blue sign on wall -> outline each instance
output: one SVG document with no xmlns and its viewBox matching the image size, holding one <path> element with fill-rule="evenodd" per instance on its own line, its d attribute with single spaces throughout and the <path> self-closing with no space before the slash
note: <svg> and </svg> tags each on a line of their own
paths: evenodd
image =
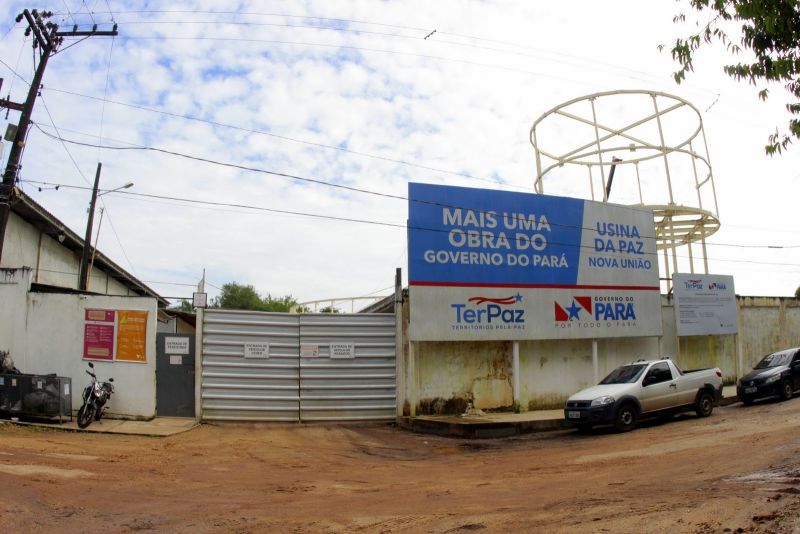
<svg viewBox="0 0 800 534">
<path fill-rule="evenodd" d="M 644 209 L 555 196 L 411 183 L 409 187 L 409 278 L 411 310 L 410 339 L 419 340 L 556 339 L 646 336 L 661 334 L 660 298 L 653 213 Z"/>
<path fill-rule="evenodd" d="M 569 198 L 412 183 L 409 187 L 409 279 L 414 282 L 443 284 L 462 283 L 516 285 L 573 285 L 577 283 L 584 201 Z"/>
</svg>

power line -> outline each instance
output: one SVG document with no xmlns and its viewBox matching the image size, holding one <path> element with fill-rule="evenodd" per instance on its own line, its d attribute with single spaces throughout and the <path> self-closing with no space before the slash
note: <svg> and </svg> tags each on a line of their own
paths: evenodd
<svg viewBox="0 0 800 534">
<path fill-rule="evenodd" d="M 440 173 L 506 186 L 533 190 L 533 188 L 526 188 L 505 183 L 495 180 L 473 176 L 468 174 L 429 166 L 398 159 L 367 153 L 333 145 L 329 145 L 290 137 L 262 130 L 247 128 L 192 116 L 179 114 L 138 105 L 78 93 L 61 89 L 46 88 L 46 90 L 109 103 L 121 106 L 150 112 L 172 117 L 208 124 L 213 126 L 231 129 L 247 133 L 262 135 L 305 145 L 328 149 L 374 159 Z"/>
<path fill-rule="evenodd" d="M 304 41 L 290 41 L 274 39 L 264 39 L 233 37 L 219 37 L 197 36 L 191 37 L 169 36 L 146 36 L 126 35 L 125 40 L 189 41 L 238 42 L 250 43 L 273 44 L 327 48 L 335 48 L 339 50 L 350 50 L 362 52 L 371 52 L 389 54 L 463 64 L 497 70 L 520 73 L 537 77 L 550 78 L 561 81 L 568 81 L 575 84 L 590 87 L 596 87 L 595 83 L 590 81 L 586 78 L 580 79 L 573 79 L 541 71 L 533 71 L 525 69 L 491 63 L 487 63 L 466 59 L 450 58 L 441 56 L 396 50 L 355 46 L 340 44 L 317 43 Z"/>
<path fill-rule="evenodd" d="M 365 219 L 361 219 L 298 211 L 278 209 L 246 204 L 196 199 L 163 195 L 159 195 L 128 191 L 119 191 L 115 193 L 131 197 L 138 197 L 152 199 L 163 199 L 181 202 L 189 204 L 200 204 L 239 208 L 260 212 L 286 214 L 308 217 L 312 218 L 364 224 L 420 231 L 426 231 L 442 233 L 448 233 L 448 231 L 440 228 L 433 228 Z M 767 262 L 721 258 L 707 258 L 711 260 L 733 263 L 779 266 L 800 267 L 797 263 Z M 30 183 L 53 186 L 58 185 L 63 188 L 74 189 L 89 189 L 86 187 L 31 180 L 24 180 Z M 556 246 L 595 250 L 593 246 L 549 241 L 546 244 Z M 641 254 L 652 256 L 658 261 L 659 251 Z M 571 226 L 550 222 L 552 226 L 572 227 Z M 764 248 L 770 246 L 762 245 L 755 245 L 751 248 Z M 786 246 L 780 248 L 800 248 L 799 246 Z M 678 255 L 682 259 L 690 258 L 688 256 Z"/>
<path fill-rule="evenodd" d="M 627 72 L 629 77 L 647 81 L 657 80 L 664 81 L 661 77 L 654 76 L 647 73 L 611 63 L 594 60 L 590 62 L 581 57 L 557 52 L 553 52 L 508 42 L 439 31 L 440 34 L 499 43 L 509 46 L 541 52 L 537 55 L 525 52 L 443 39 L 431 39 L 430 42 L 457 47 L 474 49 L 537 60 L 542 60 L 560 64 L 569 63 L 584 69 L 601 70 L 607 72 L 609 67 L 622 72 Z M 123 25 L 153 25 L 158 24 L 181 25 L 208 25 L 223 26 L 228 25 L 239 26 L 274 27 L 296 29 L 306 29 L 363 35 L 387 37 L 412 41 L 420 41 L 420 35 L 406 35 L 349 28 L 295 24 L 216 20 L 212 21 L 188 21 L 184 20 L 164 21 L 124 21 Z M 153 38 L 166 39 L 194 39 L 213 40 L 218 38 L 206 36 L 200 37 L 165 37 L 159 36 Z M 578 80 L 565 78 L 554 75 L 548 75 L 560 79 L 564 79 L 576 83 L 584 83 Z M 140 36 L 125 36 L 129 39 L 149 39 L 152 37 Z M 461 61 L 454 58 L 438 57 L 444 61 Z M 387 53 L 404 53 L 400 51 L 382 50 Z M 426 40 L 434 33 L 430 33 L 422 40 Z M 547 55 L 558 56 L 567 60 L 551 57 Z M 365 47 L 364 50 L 375 51 Z M 493 65 L 480 64 L 487 67 Z M 603 64 L 607 67 L 597 67 Z"/>
<path fill-rule="evenodd" d="M 112 220 L 110 211 L 106 207 L 105 201 L 101 196 L 100 200 L 106 213 L 106 217 L 111 225 L 112 231 L 119 246 L 132 271 L 136 274 L 136 271 L 134 266 L 130 260 L 115 228 Z M 82 171 L 63 140 L 60 141 L 69 158 L 80 175 L 86 184 L 91 184 Z M 42 102 L 53 127 L 60 137 L 60 134 L 47 105 L 45 100 L 42 96 Z"/>
<path fill-rule="evenodd" d="M 117 11 L 118 14 L 149 15 L 163 14 L 226 15 L 258 16 L 317 21 L 335 24 L 358 24 L 368 26 L 384 27 L 422 33 L 418 35 L 407 36 L 395 33 L 381 32 L 331 26 L 287 24 L 244 21 L 213 20 L 209 21 L 189 21 L 185 20 L 163 21 L 152 20 L 136 21 L 122 21 L 124 25 L 143 24 L 200 24 L 268 26 L 336 31 L 384 36 L 395 38 L 419 40 L 430 33 L 430 28 L 426 28 L 404 25 L 379 23 L 361 20 L 274 13 L 224 11 L 153 10 L 152 10 Z M 586 57 L 546 50 L 515 42 L 447 31 L 436 28 L 438 34 L 474 41 L 492 43 L 528 51 L 533 51 L 569 59 L 578 60 L 583 68 L 592 68 L 597 65 L 603 65 L 630 73 L 638 78 L 656 78 L 647 73 L 611 63 L 596 60 L 586 61 Z M 449 40 L 436 39 L 429 42 L 481 49 L 489 51 L 523 56 L 535 59 L 543 59 L 529 53 Z M 563 60 L 553 59 L 553 60 L 563 64 Z"/>
<path fill-rule="evenodd" d="M 106 217 L 108 220 L 116 240 L 127 262 L 134 274 L 138 277 L 138 274 L 125 249 L 121 241 L 117 232 L 114 224 L 109 212 L 106 210 Z"/>
<path fill-rule="evenodd" d="M 157 152 L 216 165 L 265 174 L 332 187 L 365 194 L 397 200 L 414 202 L 455 209 L 467 209 L 486 214 L 486 210 L 477 209 L 467 206 L 456 206 L 437 202 L 414 199 L 401 195 L 385 193 L 338 184 L 323 180 L 310 178 L 253 167 L 219 161 L 153 147 L 117 147 L 105 146 L 101 148 L 113 150 L 144 150 Z M 800 245 L 758 245 L 716 244 L 720 246 L 727 246 L 749 248 L 800 248 Z M 593 231 L 593 229 L 577 226 L 560 224 L 550 220 L 549 225 L 560 227 Z M 98 145 L 63 139 L 66 142 L 84 146 L 97 147 Z M 37 128 L 47 136 L 56 139 L 60 138 L 43 131 L 38 124 L 34 123 Z M 642 239 L 657 239 L 657 236 L 641 236 Z M 233 207 L 243 207 L 232 204 L 228 205 L 223 203 L 218 205 Z M 162 197 L 169 200 L 181 200 L 173 197 Z M 519 220 L 525 217 L 515 215 L 513 219 Z M 287 214 L 299 215 L 297 213 L 287 212 Z M 714 246 L 713 242 L 706 245 Z"/>
<path fill-rule="evenodd" d="M 315 179 L 286 173 L 282 173 L 254 167 L 220 161 L 154 147 L 141 146 L 125 147 L 106 146 L 101 147 L 110 150 L 140 150 L 151 151 L 225 167 L 235 168 L 241 170 L 259 173 L 331 187 L 344 189 L 349 191 L 408 202 L 414 202 L 455 209 L 467 209 L 486 214 L 486 210 L 477 209 L 467 206 L 458 206 L 436 202 L 410 198 L 406 196 L 379 192 L 371 190 L 349 186 L 319 179 Z M 776 248 L 800 248 L 800 245 L 755 245 L 721 244 L 707 243 L 707 246 L 726 246 L 746 248 L 759 248 L 763 249 Z M 39 124 L 33 123 L 44 135 L 54 139 L 60 139 L 68 143 L 91 147 L 98 147 L 99 145 L 61 138 L 44 131 Z M 549 225 L 560 227 L 592 231 L 595 229 L 578 226 L 560 224 L 549 220 Z M 642 239 L 656 239 L 656 236 L 641 236 Z M 235 205 L 218 204 L 230 207 L 242 207 Z M 181 200 L 175 198 L 163 197 L 169 200 Z M 514 216 L 514 219 L 519 220 L 524 217 Z"/>
<path fill-rule="evenodd" d="M 63 5 L 64 3 L 64 8 L 65 8 L 69 16 L 73 21 L 73 23 L 77 23 L 77 22 L 74 16 L 71 12 L 68 5 L 67 4 L 66 0 L 62 0 Z M 63 17 L 62 15 L 62 20 L 66 20 Z"/>
<path fill-rule="evenodd" d="M 336 22 L 337 23 L 351 23 L 390 28 L 420 31 L 428 31 L 428 29 L 416 27 L 393 24 L 371 22 L 352 19 L 323 17 L 304 15 L 295 15 L 291 14 L 239 11 L 188 10 L 124 10 L 116 11 L 117 15 L 138 14 L 179 14 L 183 15 L 188 14 L 235 15 L 254 16 L 279 17 Z M 102 12 L 95 12 L 98 14 L 105 14 Z"/>
</svg>

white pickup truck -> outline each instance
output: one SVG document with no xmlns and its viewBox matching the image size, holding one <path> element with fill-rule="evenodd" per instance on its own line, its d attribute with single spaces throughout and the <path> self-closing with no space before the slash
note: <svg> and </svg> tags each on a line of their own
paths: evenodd
<svg viewBox="0 0 800 534">
<path fill-rule="evenodd" d="M 583 390 L 571 396 L 567 401 L 564 408 L 565 420 L 582 430 L 587 430 L 596 425 L 612 425 L 619 431 L 633 430 L 640 418 L 694 409 L 699 417 L 708 417 L 722 397 L 722 372 L 717 368 L 688 371 L 683 371 L 667 358 L 657 360 L 641 360 L 619 367 L 613 371 L 597 385 Z"/>
</svg>

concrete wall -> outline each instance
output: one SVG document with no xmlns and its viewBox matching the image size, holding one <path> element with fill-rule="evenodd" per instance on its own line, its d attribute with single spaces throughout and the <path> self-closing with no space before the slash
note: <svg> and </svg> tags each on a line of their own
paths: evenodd
<svg viewBox="0 0 800 534">
<path fill-rule="evenodd" d="M 727 384 L 732 384 L 768 352 L 800 345 L 800 302 L 792 298 L 738 297 L 740 336 L 695 336 L 676 339 L 674 313 L 671 299 L 662 296 L 662 324 L 664 335 L 660 338 L 628 338 L 599 340 L 597 377 L 593 365 L 591 340 L 520 341 L 519 345 L 520 361 L 520 380 L 519 411 L 561 407 L 569 395 L 594 383 L 620 364 L 641 358 L 652 358 L 668 354 L 684 369 L 719 367 Z M 405 375 L 398 378 L 398 401 L 401 413 L 408 415 L 411 411 L 411 404 L 415 404 L 417 414 L 463 413 L 468 403 L 485 410 L 511 410 L 513 406 L 512 342 L 420 342 L 414 344 L 414 362 L 409 362 L 409 345 L 404 336 L 402 360 L 397 369 Z M 408 302 L 404 302 L 404 335 L 408 325 Z M 737 354 L 737 343 L 742 346 L 741 363 Z"/>
<path fill-rule="evenodd" d="M 88 367 L 86 361 L 82 360 L 85 312 L 86 308 L 122 310 L 139 310 L 148 312 L 146 363 L 121 362 L 95 362 L 95 371 L 100 379 L 114 378 L 116 391 L 109 406 L 109 415 L 128 418 L 151 418 L 155 416 L 156 404 L 156 334 L 157 300 L 148 297 L 98 296 L 28 292 L 31 270 L 13 270 L 18 281 L 14 283 L 0 283 L 0 349 L 9 349 L 17 367 L 24 373 L 37 374 L 53 373 L 73 379 L 73 410 L 77 410 L 81 402 L 80 393 L 89 380 L 85 372 Z"/>
<path fill-rule="evenodd" d="M 26 316 L 24 312 L 26 305 L 26 301 L 32 275 L 31 269 L 8 269 L 2 268 L 0 272 L 0 350 L 5 350 L 10 352 L 12 358 L 16 361 L 16 354 L 25 354 L 27 350 L 27 336 L 14 334 L 25 332 Z"/>
<path fill-rule="evenodd" d="M 12 268 L 26 266 L 33 270 L 31 282 L 61 287 L 77 288 L 81 258 L 79 253 L 63 247 L 57 240 L 46 234 L 41 233 L 14 213 L 10 213 L 2 257 L 2 266 Z M 89 291 L 117 295 L 133 295 L 132 291 L 123 284 L 111 278 L 97 268 L 93 268 L 90 274 L 88 287 Z"/>
</svg>

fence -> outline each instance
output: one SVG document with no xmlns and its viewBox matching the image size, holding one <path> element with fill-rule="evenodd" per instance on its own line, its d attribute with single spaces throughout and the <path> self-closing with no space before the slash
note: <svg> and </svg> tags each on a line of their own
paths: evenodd
<svg viewBox="0 0 800 534">
<path fill-rule="evenodd" d="M 208 309 L 203 313 L 201 355 L 201 416 L 203 420 L 305 422 L 309 421 L 392 420 L 395 416 L 396 375 L 395 366 L 395 317 L 390 314 L 291 314 Z"/>
</svg>

